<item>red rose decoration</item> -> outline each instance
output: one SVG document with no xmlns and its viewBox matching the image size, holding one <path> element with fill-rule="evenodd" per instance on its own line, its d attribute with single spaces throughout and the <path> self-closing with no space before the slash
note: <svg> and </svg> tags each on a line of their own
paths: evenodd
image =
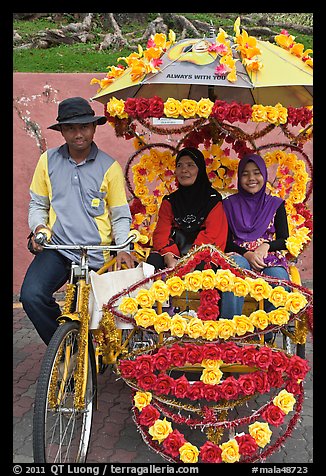
<svg viewBox="0 0 326 476">
<path fill-rule="evenodd" d="M 124 111 L 129 115 L 127 116 L 135 117 L 137 114 L 137 99 L 135 98 L 127 98 L 124 104 Z"/>
<path fill-rule="evenodd" d="M 271 387 L 278 388 L 280 388 L 283 384 L 284 383 L 283 374 L 281 371 L 276 370 L 272 367 L 270 367 L 267 373 L 268 379 L 268 381 Z"/>
<path fill-rule="evenodd" d="M 244 123 L 247 123 L 250 118 L 251 120 L 252 114 L 252 109 L 251 105 L 247 104 L 243 104 L 241 108 L 241 118 L 239 118 L 240 121 Z"/>
<path fill-rule="evenodd" d="M 173 387 L 174 387 L 174 379 L 166 374 L 161 374 L 157 377 L 154 389 L 157 394 L 161 394 L 168 395 Z"/>
<path fill-rule="evenodd" d="M 294 394 L 292 395 L 297 395 L 301 393 L 301 388 L 300 384 L 293 380 L 289 380 L 291 381 L 288 381 L 285 387 L 285 388 L 288 392 Z"/>
<path fill-rule="evenodd" d="M 261 369 L 266 369 L 271 365 L 272 359 L 272 353 L 271 349 L 266 347 L 262 347 L 256 355 L 256 365 Z"/>
<path fill-rule="evenodd" d="M 240 353 L 239 347 L 233 342 L 228 342 L 226 343 L 222 343 L 221 346 L 222 353 L 221 356 L 222 360 L 227 363 L 234 363 L 238 361 L 241 354 Z"/>
<path fill-rule="evenodd" d="M 217 445 L 209 441 L 207 441 L 200 449 L 200 457 L 203 463 L 221 463 L 222 461 L 221 455 L 222 451 L 221 448 Z"/>
<path fill-rule="evenodd" d="M 185 398 L 187 394 L 189 386 L 190 385 L 185 375 L 183 375 L 174 381 L 174 395 L 178 398 Z"/>
<path fill-rule="evenodd" d="M 310 367 L 307 361 L 295 355 L 295 356 L 291 357 L 288 368 L 287 369 L 287 373 L 292 379 L 296 380 L 300 379 L 304 379 Z"/>
<path fill-rule="evenodd" d="M 151 97 L 149 107 L 150 117 L 155 117 L 159 118 L 163 115 L 164 111 L 164 104 L 163 100 L 159 97 L 157 96 Z"/>
<path fill-rule="evenodd" d="M 185 355 L 184 348 L 181 346 L 177 344 L 175 344 L 170 350 L 170 359 L 171 363 L 175 366 L 180 366 L 184 365 L 185 361 Z"/>
<path fill-rule="evenodd" d="M 233 101 L 229 105 L 229 107 L 227 115 L 225 119 L 226 120 L 231 123 L 236 122 L 234 121 L 239 121 L 240 118 L 241 120 L 241 106 L 237 103 Z"/>
<path fill-rule="evenodd" d="M 218 385 L 214 385 L 206 384 L 204 391 L 204 395 L 206 400 L 209 401 L 218 401 L 221 397 L 221 393 Z"/>
<path fill-rule="evenodd" d="M 244 374 L 246 375 L 242 375 L 238 378 L 238 382 L 241 393 L 245 395 L 252 395 L 255 393 L 256 389 L 256 382 L 252 375 L 248 374 Z"/>
<path fill-rule="evenodd" d="M 149 99 L 145 98 L 138 98 L 136 107 L 137 115 L 140 118 L 145 118 L 150 116 L 150 103 Z"/>
<path fill-rule="evenodd" d="M 272 360 L 271 365 L 274 370 L 278 370 L 282 372 L 286 371 L 287 368 L 289 364 L 289 360 L 287 356 L 282 352 L 272 352 Z"/>
<path fill-rule="evenodd" d="M 206 344 L 202 353 L 202 360 L 205 359 L 216 360 L 220 360 L 222 359 L 221 354 L 221 348 L 211 343 L 207 343 L 209 344 Z"/>
<path fill-rule="evenodd" d="M 203 358 L 202 349 L 201 347 L 197 346 L 194 344 L 186 343 L 184 347 L 186 355 L 186 361 L 192 364 L 196 363 L 201 362 L 202 358 Z"/>
<path fill-rule="evenodd" d="M 258 446 L 255 440 L 251 435 L 247 434 L 243 435 L 239 435 L 235 436 L 235 440 L 237 441 L 239 448 L 239 453 L 243 456 L 250 456 L 254 454 L 257 450 Z"/>
<path fill-rule="evenodd" d="M 259 393 L 263 394 L 269 392 L 270 388 L 270 384 L 269 383 L 267 374 L 263 371 L 258 371 L 260 372 L 255 372 L 254 375 L 256 385 L 256 389 Z"/>
<path fill-rule="evenodd" d="M 142 355 L 140 356 L 139 356 L 135 362 L 136 362 L 136 369 L 137 375 L 142 375 L 146 374 L 151 373 L 154 371 L 154 364 L 151 356 L 149 355 Z"/>
<path fill-rule="evenodd" d="M 219 308 L 217 305 L 211 304 L 212 305 L 199 306 L 197 312 L 198 318 L 199 318 L 204 321 L 211 320 L 216 320 L 219 314 Z"/>
<path fill-rule="evenodd" d="M 121 360 L 119 366 L 121 374 L 123 378 L 130 379 L 135 377 L 136 373 L 134 362 L 127 360 Z"/>
<path fill-rule="evenodd" d="M 152 426 L 159 417 L 160 415 L 159 411 L 153 406 L 151 405 L 146 405 L 148 406 L 144 407 L 140 413 L 139 420 L 140 424 L 148 427 Z"/>
<path fill-rule="evenodd" d="M 219 121 L 224 121 L 227 115 L 229 106 L 225 101 L 220 100 L 216 100 L 212 109 L 211 115 Z"/>
<path fill-rule="evenodd" d="M 197 381 L 192 384 L 190 384 L 188 389 L 187 396 L 190 400 L 198 400 L 203 398 L 205 390 L 204 389 L 205 385 L 198 381 Z"/>
<path fill-rule="evenodd" d="M 165 370 L 166 370 L 171 366 L 170 353 L 168 349 L 164 347 L 162 347 L 157 353 L 154 357 L 154 364 L 156 369 L 160 371 Z"/>
<path fill-rule="evenodd" d="M 203 290 L 200 295 L 200 304 L 204 306 L 207 305 L 217 305 L 219 300 L 220 300 L 220 296 L 217 290 L 215 289 L 210 289 L 206 290 Z"/>
<path fill-rule="evenodd" d="M 165 438 L 162 444 L 164 448 L 167 453 L 174 457 L 179 457 L 179 449 L 186 441 L 184 437 L 179 431 L 175 429 Z"/>
<path fill-rule="evenodd" d="M 237 398 L 238 397 L 240 388 L 237 379 L 236 379 L 232 376 L 230 377 L 229 377 L 220 384 L 220 388 L 221 394 L 225 399 L 229 400 L 233 400 Z"/>
<path fill-rule="evenodd" d="M 245 365 L 252 366 L 254 366 L 256 361 L 256 355 L 258 352 L 256 348 L 252 346 L 247 346 L 245 347 L 244 347 L 240 350 L 241 354 L 242 363 Z"/>
<path fill-rule="evenodd" d="M 138 385 L 144 390 L 147 391 L 152 389 L 155 388 L 157 377 L 155 374 L 151 373 L 149 374 L 141 375 L 137 380 Z"/>
<path fill-rule="evenodd" d="M 270 404 L 267 408 L 262 414 L 262 416 L 266 421 L 268 423 L 275 426 L 280 426 L 283 422 L 285 417 L 285 413 L 277 406 L 273 404 Z"/>
</svg>

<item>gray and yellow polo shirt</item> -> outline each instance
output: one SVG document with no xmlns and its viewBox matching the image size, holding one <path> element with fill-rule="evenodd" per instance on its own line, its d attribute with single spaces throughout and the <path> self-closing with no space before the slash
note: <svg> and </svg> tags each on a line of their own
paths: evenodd
<svg viewBox="0 0 326 476">
<path fill-rule="evenodd" d="M 35 170 L 30 188 L 29 225 L 33 232 L 40 223 L 47 226 L 53 231 L 52 244 L 110 244 L 113 238 L 116 244 L 126 241 L 130 229 L 131 217 L 129 206 L 127 202 L 123 172 L 120 164 L 98 148 L 93 141 L 89 156 L 81 164 L 76 164 L 69 155 L 67 144 L 48 150 L 41 155 Z M 89 251 L 90 267 L 98 270 L 108 258 L 109 252 Z M 72 250 L 59 251 L 69 259 L 79 262 L 79 253 Z"/>
</svg>

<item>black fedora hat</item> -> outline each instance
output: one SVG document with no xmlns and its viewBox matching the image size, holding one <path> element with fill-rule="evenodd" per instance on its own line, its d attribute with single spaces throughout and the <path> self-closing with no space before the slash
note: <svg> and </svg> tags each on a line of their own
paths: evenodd
<svg viewBox="0 0 326 476">
<path fill-rule="evenodd" d="M 58 108 L 58 115 L 56 119 L 58 122 L 48 127 L 50 129 L 59 131 L 61 130 L 60 126 L 63 124 L 82 124 L 95 122 L 99 125 L 105 124 L 107 120 L 106 116 L 95 116 L 95 111 L 91 107 L 87 100 L 81 97 L 71 97 L 73 98 L 68 98 L 60 102 Z"/>
</svg>

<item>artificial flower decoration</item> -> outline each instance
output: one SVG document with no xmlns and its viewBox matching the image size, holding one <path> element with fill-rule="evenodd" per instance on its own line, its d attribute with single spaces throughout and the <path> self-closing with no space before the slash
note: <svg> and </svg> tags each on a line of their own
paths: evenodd
<svg viewBox="0 0 326 476">
<path fill-rule="evenodd" d="M 312 313 L 312 292 L 295 281 L 279 280 L 238 267 L 232 258 L 212 245 L 194 246 L 178 263 L 174 269 L 162 270 L 116 294 L 103 307 L 102 317 L 96 337 L 99 347 L 117 353 L 117 373 L 132 389 L 132 416 L 142 437 L 148 446 L 168 461 L 181 464 L 212 463 L 248 463 L 263 461 L 280 448 L 299 420 L 304 398 L 304 380 L 310 368 L 307 361 L 259 338 L 270 331 L 275 333 L 295 324 L 294 344 L 302 344 L 313 328 Z M 125 175 L 127 188 L 130 193 L 131 228 L 137 231 L 140 240 L 133 247 L 144 262 L 151 250 L 152 238 L 163 196 L 176 190 L 175 157 L 182 147 L 198 147 L 204 155 L 207 174 L 212 185 L 223 197 L 236 192 L 238 163 L 247 152 L 257 152 L 265 161 L 268 171 L 267 192 L 284 199 L 290 232 L 281 259 L 293 260 L 301 254 L 312 238 L 312 214 L 307 204 L 312 191 L 312 164 L 304 149 L 304 144 L 312 139 L 313 111 L 311 106 L 294 107 L 281 105 L 245 104 L 235 101 L 212 100 L 204 97 L 177 99 L 171 96 L 164 101 L 161 97 L 131 97 L 124 100 L 113 97 L 106 103 L 104 112 L 118 137 L 133 141 L 134 151 L 126 164 Z M 250 74 L 264 69 L 264 59 L 256 39 L 240 28 L 240 17 L 234 23 L 234 39 L 221 28 L 208 49 L 214 58 L 215 73 L 236 84 L 238 80 L 236 66 L 241 62 Z M 92 83 L 104 88 L 123 74 L 128 74 L 133 82 L 138 82 L 150 72 L 155 73 L 161 69 L 163 55 L 177 40 L 171 29 L 168 36 L 162 33 L 150 36 L 145 46 L 138 45 L 137 51 L 118 59 L 118 66 L 109 66 L 107 76 L 101 80 L 93 78 Z M 149 345 L 132 350 L 119 341 L 116 324 L 124 322 L 151 336 Z M 257 306 L 229 319 L 220 314 L 220 299 L 223 292 L 231 292 Z M 284 30 L 274 41 L 312 67 L 312 50 L 307 50 Z M 175 304 L 179 297 L 189 299 L 194 292 L 199 305 L 182 312 Z M 177 119 L 166 127 L 153 119 Z M 261 142 L 273 131 L 280 139 Z M 197 429 L 201 433 L 200 444 L 191 440 Z M 263 305 L 266 299 L 275 307 L 267 313 Z M 194 382 L 189 376 L 188 369 L 196 370 L 198 377 Z M 240 406 L 244 410 L 241 418 L 236 410 Z M 154 136 L 163 137 L 155 142 L 150 140 Z M 245 412 L 248 405 L 257 406 Z"/>
</svg>

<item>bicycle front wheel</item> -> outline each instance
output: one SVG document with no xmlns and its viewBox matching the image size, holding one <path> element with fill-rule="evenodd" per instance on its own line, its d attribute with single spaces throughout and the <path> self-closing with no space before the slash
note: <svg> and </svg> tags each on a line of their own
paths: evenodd
<svg viewBox="0 0 326 476">
<path fill-rule="evenodd" d="M 90 337 L 88 348 L 88 363 L 86 387 L 84 403 L 82 410 L 75 406 L 74 398 L 75 392 L 75 381 L 74 377 L 77 367 L 79 322 L 66 322 L 58 327 L 49 344 L 43 360 L 36 390 L 33 427 L 33 444 L 34 462 L 39 463 L 82 463 L 86 460 L 90 439 L 93 413 L 96 402 L 96 369 L 93 345 Z"/>
</svg>

